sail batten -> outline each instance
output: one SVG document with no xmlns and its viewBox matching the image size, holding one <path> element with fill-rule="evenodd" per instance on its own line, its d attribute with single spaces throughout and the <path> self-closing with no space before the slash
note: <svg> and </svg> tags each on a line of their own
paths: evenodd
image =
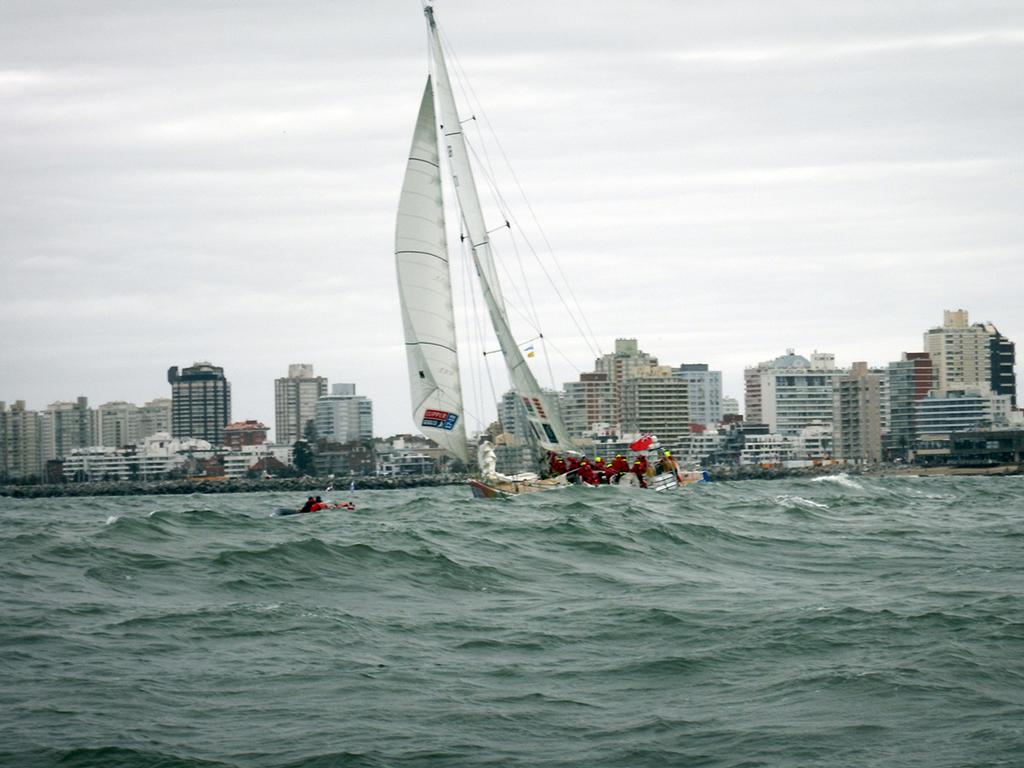
<svg viewBox="0 0 1024 768">
<path fill-rule="evenodd" d="M 428 77 L 418 115 L 401 195 L 396 225 L 395 253 L 414 421 L 423 432 L 447 451 L 465 463 L 469 460 L 465 430 L 446 236 L 433 95 Z"/>
</svg>

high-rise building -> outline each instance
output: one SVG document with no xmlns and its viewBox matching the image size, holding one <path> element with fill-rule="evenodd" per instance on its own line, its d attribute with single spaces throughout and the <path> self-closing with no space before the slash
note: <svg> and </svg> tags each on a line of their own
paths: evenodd
<svg viewBox="0 0 1024 768">
<path fill-rule="evenodd" d="M 623 421 L 623 402 L 622 383 L 627 379 L 648 375 L 651 370 L 659 366 L 656 358 L 640 350 L 636 339 L 619 338 L 615 340 L 615 351 L 596 359 L 594 373 L 604 373 L 611 385 L 612 401 L 611 423 L 621 425 Z"/>
<path fill-rule="evenodd" d="M 307 425 L 315 420 L 318 400 L 327 394 L 328 382 L 326 378 L 315 376 L 313 364 L 290 364 L 288 370 L 288 377 L 275 379 L 275 441 L 279 444 L 292 444 L 305 436 Z"/>
<path fill-rule="evenodd" d="M 671 450 L 678 451 L 689 431 L 690 420 L 689 401 L 689 386 L 686 380 L 671 375 L 671 370 L 666 367 L 645 376 L 635 376 L 624 380 L 621 385 L 622 389 L 623 429 L 624 433 L 648 433 L 657 435 L 662 445 Z"/>
<path fill-rule="evenodd" d="M 161 432 L 171 432 L 172 400 L 167 398 L 160 398 L 148 402 L 142 407 L 123 401 L 109 402 L 99 406 L 93 412 L 93 438 L 95 446 L 120 448 L 135 445 L 148 436 Z"/>
<path fill-rule="evenodd" d="M 721 422 L 723 413 L 722 404 L 722 374 L 718 371 L 710 371 L 708 364 L 683 364 L 672 370 L 672 375 L 687 381 L 690 401 L 689 406 L 691 423 L 701 424 L 707 427 L 713 427 Z"/>
<path fill-rule="evenodd" d="M 833 449 L 835 457 L 859 463 L 872 463 L 880 461 L 882 456 L 882 373 L 870 371 L 866 362 L 855 362 L 848 374 L 835 378 L 833 382 L 834 393 L 833 434 Z"/>
<path fill-rule="evenodd" d="M 42 478 L 44 465 L 43 452 L 43 417 L 41 413 L 27 410 L 24 401 L 18 400 L 8 408 L 0 402 L 0 418 L 2 418 L 3 450 L 3 464 L 0 468 L 0 474 L 8 481 L 15 481 Z"/>
<path fill-rule="evenodd" d="M 155 398 L 138 408 L 139 426 L 139 439 L 143 440 L 158 433 L 170 433 L 172 420 L 172 400 L 168 398 Z"/>
<path fill-rule="evenodd" d="M 804 427 L 819 424 L 831 424 L 833 412 L 833 381 L 847 371 L 835 367 L 834 354 L 814 352 L 810 361 L 789 349 L 786 355 L 764 362 L 744 370 L 746 411 L 746 422 L 767 424 L 770 432 L 789 437 L 796 437 Z"/>
<path fill-rule="evenodd" d="M 929 353 L 935 370 L 936 388 L 940 391 L 970 387 L 991 388 L 991 350 L 989 333 L 982 324 L 970 325 L 967 310 L 958 309 L 954 311 L 945 310 L 942 327 L 929 329 L 924 335 L 924 351 Z"/>
<path fill-rule="evenodd" d="M 989 336 L 991 390 L 997 394 L 1002 395 L 1008 395 L 1011 399 L 1012 407 L 1016 408 L 1017 400 L 1016 396 L 1015 357 L 1015 347 L 1014 343 L 1001 334 L 992 323 L 986 323 L 984 327 Z"/>
<path fill-rule="evenodd" d="M 141 439 L 140 430 L 139 409 L 134 404 L 122 401 L 115 401 L 102 404 L 94 410 L 94 445 L 106 447 L 120 448 L 135 444 Z"/>
<path fill-rule="evenodd" d="M 916 433 L 916 403 L 926 397 L 934 386 L 934 373 L 930 357 L 927 352 L 910 352 L 902 354 L 902 360 L 892 362 L 888 364 L 889 416 L 889 427 L 884 439 L 885 451 L 889 458 L 911 459 Z"/>
<path fill-rule="evenodd" d="M 316 405 L 314 420 L 318 436 L 339 443 L 345 443 L 353 441 L 368 441 L 373 439 L 373 402 L 364 396 L 355 394 L 355 384 L 334 384 L 331 394 L 320 398 Z"/>
<path fill-rule="evenodd" d="M 223 368 L 215 366 L 208 362 L 197 362 L 181 371 L 175 366 L 168 369 L 168 380 L 172 388 L 172 404 L 171 433 L 173 437 L 182 438 L 190 437 L 205 440 L 215 445 L 223 444 L 223 429 L 231 421 L 231 387 L 224 375 Z"/>
<path fill-rule="evenodd" d="M 617 433 L 619 429 L 619 420 L 621 409 L 618 400 L 617 388 L 606 372 L 581 373 L 578 381 L 564 383 L 563 412 L 563 420 L 572 438 L 584 438 L 589 437 L 606 429 Z"/>
<path fill-rule="evenodd" d="M 80 396 L 73 402 L 56 402 L 48 405 L 43 417 L 43 460 L 63 458 L 76 448 L 84 448 L 93 444 L 93 416 L 86 397 Z"/>
<path fill-rule="evenodd" d="M 722 411 L 723 417 L 727 415 L 737 415 L 741 413 L 738 400 L 736 398 L 729 396 L 722 396 Z"/>
</svg>

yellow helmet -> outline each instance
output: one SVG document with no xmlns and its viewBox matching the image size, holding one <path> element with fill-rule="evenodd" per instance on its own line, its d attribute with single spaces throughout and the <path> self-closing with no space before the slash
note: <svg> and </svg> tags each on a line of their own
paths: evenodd
<svg viewBox="0 0 1024 768">
<path fill-rule="evenodd" d="M 664 453 L 664 454 L 666 457 L 670 457 L 671 455 L 670 451 L 666 450 Z"/>
</svg>

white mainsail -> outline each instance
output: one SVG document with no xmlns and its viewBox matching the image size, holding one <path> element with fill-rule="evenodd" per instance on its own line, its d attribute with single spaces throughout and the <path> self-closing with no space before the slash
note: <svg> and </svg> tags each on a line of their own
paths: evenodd
<svg viewBox="0 0 1024 768">
<path fill-rule="evenodd" d="M 571 450 L 572 445 L 558 412 L 548 396 L 543 393 L 517 344 L 510 328 L 476 186 L 431 7 L 425 9 L 428 24 L 435 86 L 434 90 L 441 116 L 441 133 L 466 233 L 469 239 L 483 295 L 509 374 L 512 387 L 523 403 L 529 424 L 539 446 L 545 450 L 560 452 Z"/>
<path fill-rule="evenodd" d="M 431 81 L 428 77 L 418 116 L 401 195 L 396 225 L 395 253 L 415 424 L 443 448 L 464 462 L 469 460 L 465 429 L 449 268 L 435 117 Z"/>
</svg>

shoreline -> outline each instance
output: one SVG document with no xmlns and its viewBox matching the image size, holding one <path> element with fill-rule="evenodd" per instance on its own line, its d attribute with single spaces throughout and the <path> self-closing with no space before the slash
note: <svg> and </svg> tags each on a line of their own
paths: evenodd
<svg viewBox="0 0 1024 768">
<path fill-rule="evenodd" d="M 330 491 L 323 490 L 332 482 L 329 478 L 304 477 L 263 480 L 243 479 L 202 479 L 135 481 L 106 481 L 56 484 L 14 485 L 0 486 L 0 497 L 24 498 L 110 496 L 212 494 L 266 492 L 293 492 L 302 496 L 347 493 L 350 481 L 354 481 L 358 490 L 384 490 L 464 484 L 468 476 L 456 475 L 431 475 L 427 476 L 347 478 L 336 481 L 338 486 Z"/>
<path fill-rule="evenodd" d="M 318 490 L 332 482 L 329 478 L 302 477 L 298 478 L 210 480 L 107 481 L 75 483 L 22 485 L 14 484 L 0 486 L 0 497 L 21 498 L 209 494 L 265 492 L 292 492 L 299 494 L 347 493 L 349 481 L 355 481 L 356 490 L 389 490 L 466 484 L 470 475 L 447 475 L 348 478 L 338 480 L 338 488 L 331 491 Z M 889 465 L 862 467 L 838 465 L 787 469 L 754 467 L 730 468 L 710 468 L 708 474 L 711 482 L 810 478 L 841 474 L 869 477 L 900 476 L 930 477 L 945 476 L 1008 476 L 1024 474 L 1024 466 L 1011 464 L 978 467 Z"/>
</svg>

